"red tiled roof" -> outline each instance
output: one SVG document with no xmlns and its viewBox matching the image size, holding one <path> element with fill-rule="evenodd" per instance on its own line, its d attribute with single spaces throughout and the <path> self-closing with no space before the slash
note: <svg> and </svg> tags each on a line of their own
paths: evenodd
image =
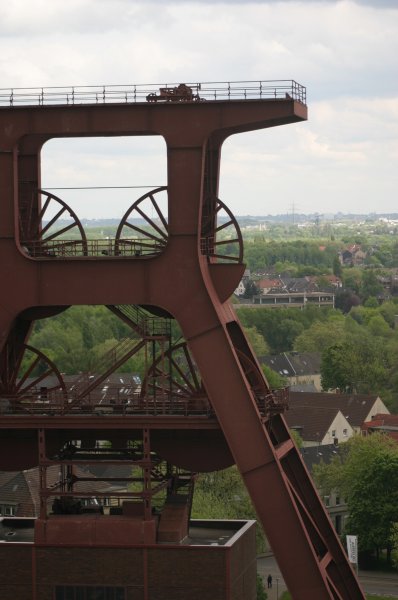
<svg viewBox="0 0 398 600">
<path fill-rule="evenodd" d="M 261 279 L 256 282 L 257 287 L 261 289 L 267 288 L 278 288 L 282 287 L 282 282 L 278 279 Z"/>
<path fill-rule="evenodd" d="M 398 415 L 390 414 L 376 414 L 370 421 L 363 423 L 364 427 L 385 426 L 398 426 Z"/>
</svg>

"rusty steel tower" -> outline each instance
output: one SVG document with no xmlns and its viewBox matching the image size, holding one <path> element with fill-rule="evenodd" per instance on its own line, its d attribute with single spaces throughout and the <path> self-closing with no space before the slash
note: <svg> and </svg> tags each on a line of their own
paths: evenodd
<svg viewBox="0 0 398 600">
<path fill-rule="evenodd" d="M 365 598 L 289 433 L 283 415 L 285 397 L 271 392 L 229 300 L 244 271 L 242 239 L 236 219 L 218 195 L 221 146 L 229 135 L 304 121 L 307 117 L 305 88 L 293 81 L 259 82 L 115 87 L 0 90 L 0 281 L 0 470 L 39 468 L 41 501 L 34 539 L 39 548 L 78 544 L 82 535 L 87 545 L 154 546 L 160 542 L 179 542 L 187 534 L 194 473 L 217 470 L 236 463 L 294 600 L 355 600 Z M 167 144 L 167 185 L 144 194 L 133 203 L 121 221 L 114 240 L 88 240 L 78 215 L 61 199 L 40 187 L 40 152 L 44 143 L 52 138 L 161 135 Z M 28 343 L 34 321 L 56 315 L 74 305 L 104 305 L 129 326 L 133 335 L 108 353 L 92 378 L 82 375 L 69 388 L 54 362 Z M 88 521 L 72 509 L 77 487 L 84 479 L 76 470 L 79 465 L 95 463 L 119 464 L 128 462 L 141 475 L 131 478 L 136 491 L 118 493 L 125 506 L 123 524 L 111 515 Z M 148 354 L 147 372 L 141 387 L 120 399 L 120 390 L 109 391 L 105 405 L 98 391 L 106 378 L 142 348 Z M 48 485 L 48 468 L 58 465 L 62 476 L 56 487 Z M 154 496 L 161 490 L 165 497 L 161 517 L 153 509 Z M 183 337 L 176 342 L 171 335 L 173 321 L 178 323 Z M 147 581 L 143 598 L 151 598 Z"/>
</svg>

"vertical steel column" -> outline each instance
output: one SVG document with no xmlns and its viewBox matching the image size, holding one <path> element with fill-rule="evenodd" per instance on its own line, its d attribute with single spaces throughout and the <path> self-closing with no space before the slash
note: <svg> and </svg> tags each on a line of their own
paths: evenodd
<svg viewBox="0 0 398 600">
<path fill-rule="evenodd" d="M 42 492 L 47 492 L 47 466 L 45 465 L 46 457 L 45 430 L 41 428 L 38 431 L 38 437 L 39 471 L 40 495 L 40 513 L 39 518 L 43 520 L 47 518 L 47 494 Z"/>
<path fill-rule="evenodd" d="M 143 475 L 143 487 L 144 509 L 144 520 L 149 521 L 152 517 L 152 504 L 151 475 L 151 461 L 150 438 L 150 431 L 146 428 L 142 430 L 143 440 L 143 458 L 144 462 Z"/>
</svg>

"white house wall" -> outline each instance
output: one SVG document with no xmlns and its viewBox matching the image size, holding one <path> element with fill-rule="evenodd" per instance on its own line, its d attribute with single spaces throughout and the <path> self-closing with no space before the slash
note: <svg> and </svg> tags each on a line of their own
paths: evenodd
<svg viewBox="0 0 398 600">
<path fill-rule="evenodd" d="M 340 443 L 344 442 L 354 435 L 354 431 L 350 424 L 340 410 L 336 416 L 333 420 L 327 432 L 321 442 L 321 445 L 331 444 L 335 443 L 336 439 Z"/>
</svg>

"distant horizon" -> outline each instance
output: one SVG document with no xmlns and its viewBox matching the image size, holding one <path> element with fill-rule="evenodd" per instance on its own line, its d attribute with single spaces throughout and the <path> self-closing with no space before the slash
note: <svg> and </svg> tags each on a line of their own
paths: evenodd
<svg viewBox="0 0 398 600">
<path fill-rule="evenodd" d="M 318 213 L 293 213 L 283 213 L 262 215 L 240 214 L 233 215 L 239 220 L 245 219 L 252 220 L 263 220 L 270 219 L 274 220 L 279 218 L 283 220 L 295 218 L 317 218 L 321 221 L 334 219 L 340 216 L 344 218 L 392 218 L 390 219 L 398 218 L 398 212 L 386 212 L 378 213 L 374 212 L 368 213 L 344 213 L 340 211 L 334 213 L 326 213 L 322 214 Z M 112 222 L 119 223 L 121 219 L 117 216 L 111 216 L 109 217 L 103 216 L 97 217 L 83 217 L 79 219 L 83 223 L 90 221 L 99 222 Z M 57 221 L 58 224 L 71 221 L 72 219 L 65 218 Z M 132 221 L 143 222 L 143 219 L 138 219 L 132 219 Z M 48 222 L 46 219 L 44 222 Z"/>
</svg>

